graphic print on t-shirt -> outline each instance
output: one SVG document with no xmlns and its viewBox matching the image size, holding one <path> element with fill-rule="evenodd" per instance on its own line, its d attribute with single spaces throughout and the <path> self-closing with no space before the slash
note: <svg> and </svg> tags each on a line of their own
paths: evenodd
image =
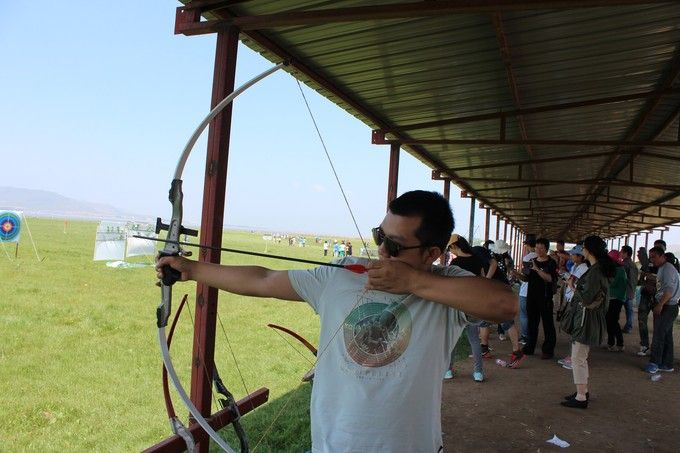
<svg viewBox="0 0 680 453">
<path fill-rule="evenodd" d="M 368 367 L 380 367 L 392 363 L 400 357 L 408 346 L 412 329 L 412 321 L 408 306 L 404 303 L 407 298 L 403 297 L 399 300 L 389 303 L 371 300 L 355 307 L 345 320 L 343 327 L 344 341 L 347 353 L 356 364 Z"/>
</svg>

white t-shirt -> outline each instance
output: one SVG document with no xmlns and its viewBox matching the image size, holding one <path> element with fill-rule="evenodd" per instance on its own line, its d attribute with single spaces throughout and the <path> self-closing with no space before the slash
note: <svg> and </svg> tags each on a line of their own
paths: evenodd
<svg viewBox="0 0 680 453">
<path fill-rule="evenodd" d="M 520 289 L 519 296 L 522 297 L 527 297 L 528 285 L 528 281 L 523 281 L 521 284 Z M 538 256 L 535 252 L 530 252 L 524 256 L 522 260 L 523 264 L 525 262 L 529 262 Z"/>
<path fill-rule="evenodd" d="M 368 277 L 337 268 L 323 266 L 307 270 L 288 271 L 292 287 L 319 314 L 321 325 L 319 350 L 311 401 L 311 421 L 312 451 L 316 453 L 339 452 L 438 452 L 442 445 L 441 418 L 442 375 L 449 365 L 450 355 L 467 322 L 465 314 L 455 309 L 411 295 L 398 295 L 363 289 Z M 445 267 L 433 266 L 433 272 L 441 275 L 468 276 L 472 274 L 455 266 Z M 366 259 L 347 257 L 341 263 L 366 263 Z"/>
<path fill-rule="evenodd" d="M 579 264 L 574 264 L 571 270 L 570 275 L 575 277 L 576 281 L 583 276 L 582 275 L 588 270 L 588 265 L 584 262 Z M 570 302 L 574 294 L 574 289 L 567 286 L 565 290 L 565 300 Z M 576 284 L 574 281 L 574 286 Z"/>
</svg>

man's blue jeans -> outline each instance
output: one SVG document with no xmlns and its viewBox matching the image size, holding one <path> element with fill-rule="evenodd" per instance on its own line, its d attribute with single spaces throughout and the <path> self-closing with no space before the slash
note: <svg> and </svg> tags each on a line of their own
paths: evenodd
<svg viewBox="0 0 680 453">
<path fill-rule="evenodd" d="M 526 304 L 527 306 L 527 298 L 524 296 L 519 296 L 519 306 L 520 328 L 520 336 L 526 339 L 528 338 L 528 318 Z"/>
<path fill-rule="evenodd" d="M 673 368 L 674 351 L 673 350 L 673 326 L 675 319 L 678 315 L 678 304 L 673 305 L 664 305 L 660 315 L 654 317 L 654 328 L 652 341 L 650 362 L 666 368 Z"/>
<path fill-rule="evenodd" d="M 626 317 L 626 322 L 623 328 L 623 332 L 631 332 L 633 324 L 633 298 L 626 300 L 624 305 L 625 309 Z"/>
</svg>

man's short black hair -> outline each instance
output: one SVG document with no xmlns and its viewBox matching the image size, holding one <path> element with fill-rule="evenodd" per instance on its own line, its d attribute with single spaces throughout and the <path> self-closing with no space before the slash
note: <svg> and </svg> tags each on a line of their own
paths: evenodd
<svg viewBox="0 0 680 453">
<path fill-rule="evenodd" d="M 536 245 L 541 244 L 542 244 L 545 246 L 546 250 L 549 250 L 550 246 L 550 241 L 546 238 L 541 237 L 536 239 Z"/>
<path fill-rule="evenodd" d="M 625 245 L 621 247 L 621 252 L 626 253 L 628 257 L 632 257 L 633 250 L 631 249 L 633 248 L 628 245 Z"/>
<path fill-rule="evenodd" d="M 664 253 L 667 248 L 667 245 L 665 241 L 661 239 L 658 239 L 654 241 L 654 246 L 660 246 L 664 249 Z"/>
<path fill-rule="evenodd" d="M 420 190 L 406 192 L 390 202 L 388 208 L 392 214 L 407 217 L 420 217 L 422 222 L 414 234 L 424 246 L 438 246 L 442 252 L 445 250 L 455 225 L 451 208 L 449 203 L 440 193 Z"/>
<path fill-rule="evenodd" d="M 662 247 L 658 246 L 653 246 L 649 251 L 650 254 L 653 253 L 659 256 L 665 256 L 665 251 Z"/>
</svg>

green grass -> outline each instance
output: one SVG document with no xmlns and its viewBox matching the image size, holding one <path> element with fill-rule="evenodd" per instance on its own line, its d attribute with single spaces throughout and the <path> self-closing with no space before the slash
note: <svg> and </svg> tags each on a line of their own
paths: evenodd
<svg viewBox="0 0 680 453">
<path fill-rule="evenodd" d="M 71 221 L 65 233 L 63 220 L 27 219 L 43 262 L 39 262 L 24 231 L 18 257 L 14 260 L 14 245 L 4 246 L 11 259 L 0 250 L 1 289 L 0 318 L 0 442 L 2 451 L 138 451 L 159 442 L 170 434 L 163 402 L 160 374 L 161 362 L 156 339 L 155 310 L 160 298 L 153 268 L 113 269 L 92 261 L 96 223 Z M 272 322 L 290 327 L 317 344 L 318 318 L 306 304 L 240 297 L 221 292 L 219 302 L 219 315 L 215 358 L 223 380 L 238 399 L 246 394 L 220 326 L 221 319 L 249 391 L 265 386 L 270 389 L 270 402 L 244 417 L 244 424 L 253 447 L 266 431 L 266 436 L 256 451 L 302 451 L 309 446 L 309 384 L 300 384 L 300 378 L 312 365 L 265 324 Z M 175 336 L 171 353 L 185 388 L 189 388 L 190 362 L 193 328 L 188 312 L 184 312 Z M 323 260 L 322 246 L 308 236 L 306 248 L 268 243 L 268 253 Z M 266 246 L 259 233 L 226 232 L 223 246 L 263 252 Z M 222 263 L 256 264 L 283 269 L 292 265 L 269 259 L 223 254 Z M 182 294 L 188 292 L 192 316 L 196 287 L 192 282 L 175 285 L 173 316 Z M 179 415 L 188 413 L 176 394 L 172 395 Z M 300 346 L 299 351 L 313 362 L 313 356 Z"/>
</svg>

